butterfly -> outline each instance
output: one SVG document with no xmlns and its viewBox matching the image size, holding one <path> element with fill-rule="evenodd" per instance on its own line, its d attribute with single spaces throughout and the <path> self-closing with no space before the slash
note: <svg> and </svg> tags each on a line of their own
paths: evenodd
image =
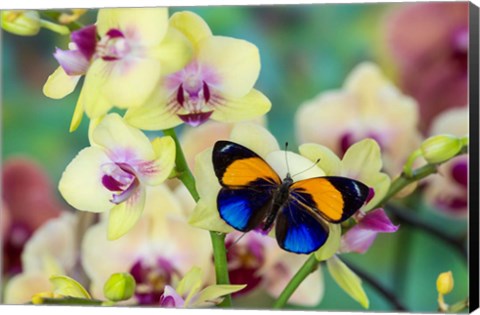
<svg viewBox="0 0 480 315">
<path fill-rule="evenodd" d="M 332 176 L 318 177 L 306 179 L 294 182 L 291 176 L 288 172 L 283 181 L 267 162 L 251 150 L 239 144 L 228 141 L 219 141 L 214 144 L 212 159 L 215 173 L 222 187 L 217 195 L 217 207 L 221 218 L 229 225 L 239 231 L 246 232 L 259 228 L 266 232 L 274 225 L 276 238 L 279 246 L 286 251 L 302 254 L 307 254 L 317 250 L 327 241 L 329 231 L 327 222 L 340 223 L 352 216 L 365 202 L 369 194 L 369 188 L 364 184 L 351 178 Z"/>
</svg>

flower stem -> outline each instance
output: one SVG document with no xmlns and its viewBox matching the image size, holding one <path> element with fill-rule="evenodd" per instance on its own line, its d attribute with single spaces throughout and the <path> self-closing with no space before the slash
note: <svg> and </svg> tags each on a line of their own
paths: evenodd
<svg viewBox="0 0 480 315">
<path fill-rule="evenodd" d="M 464 310 L 464 309 L 468 309 L 469 305 L 469 299 L 467 298 L 465 299 L 460 301 L 448 307 L 447 313 L 458 313 Z"/>
<path fill-rule="evenodd" d="M 427 164 L 415 170 L 411 170 L 411 174 L 407 174 L 404 172 L 395 180 L 392 182 L 389 190 L 382 200 L 379 201 L 372 209 L 377 208 L 384 204 L 388 201 L 404 188 L 409 185 L 426 177 L 437 172 L 437 169 L 440 164 Z M 460 151 L 455 157 L 468 152 L 468 147 L 466 144 Z"/>
<path fill-rule="evenodd" d="M 184 154 L 177 136 L 174 129 L 170 128 L 163 131 L 165 135 L 172 137 L 175 143 L 176 149 L 176 157 L 175 161 L 176 167 L 176 172 L 178 173 L 178 177 L 186 187 L 196 202 L 200 199 L 195 183 L 195 180 L 187 164 Z M 216 277 L 216 283 L 224 285 L 230 283 L 229 280 L 225 242 L 225 234 L 212 231 L 210 231 L 210 235 L 212 243 Z M 231 296 L 227 295 L 219 306 L 227 307 L 231 307 Z"/>
<path fill-rule="evenodd" d="M 302 266 L 293 277 L 287 285 L 273 305 L 273 309 L 279 309 L 283 307 L 287 302 L 291 296 L 307 276 L 317 269 L 319 262 L 313 253 L 305 262 Z"/>
</svg>

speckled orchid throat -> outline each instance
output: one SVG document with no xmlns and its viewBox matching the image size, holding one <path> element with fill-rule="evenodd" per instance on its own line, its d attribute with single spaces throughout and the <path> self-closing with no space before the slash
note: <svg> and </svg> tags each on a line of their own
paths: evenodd
<svg viewBox="0 0 480 315">
<path fill-rule="evenodd" d="M 216 107 L 221 106 L 224 102 L 220 94 L 216 92 L 215 87 L 217 83 L 216 75 L 212 71 L 193 62 L 182 70 L 170 76 L 167 80 L 167 85 L 171 94 L 168 101 L 168 105 L 169 111 L 176 114 L 182 121 L 192 126 L 197 126 L 208 120 Z"/>
</svg>

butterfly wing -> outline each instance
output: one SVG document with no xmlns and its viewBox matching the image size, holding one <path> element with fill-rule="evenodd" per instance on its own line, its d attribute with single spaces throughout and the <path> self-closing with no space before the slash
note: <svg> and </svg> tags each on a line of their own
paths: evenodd
<svg viewBox="0 0 480 315">
<path fill-rule="evenodd" d="M 218 141 L 214 146 L 212 158 L 215 173 L 222 187 L 217 197 L 217 207 L 221 218 L 228 224 L 238 230 L 245 232 L 251 230 L 260 225 L 265 218 L 271 206 L 273 194 L 281 183 L 280 179 L 274 170 L 259 156 L 248 148 L 232 142 L 226 141 Z"/>
<path fill-rule="evenodd" d="M 296 253 L 303 254 L 308 254 L 320 248 L 327 240 L 329 231 L 326 223 L 317 215 L 312 215 L 307 207 L 295 198 L 289 198 L 285 205 L 278 211 L 275 227 L 275 233 L 279 246 L 285 250 Z"/>
<path fill-rule="evenodd" d="M 326 220 L 333 223 L 339 223 L 344 221 L 360 209 L 365 202 L 369 194 L 369 188 L 364 184 L 358 181 L 349 178 L 332 176 L 319 177 L 303 180 L 293 183 L 291 187 L 290 196 L 305 207 L 312 215 L 319 215 Z"/>
</svg>

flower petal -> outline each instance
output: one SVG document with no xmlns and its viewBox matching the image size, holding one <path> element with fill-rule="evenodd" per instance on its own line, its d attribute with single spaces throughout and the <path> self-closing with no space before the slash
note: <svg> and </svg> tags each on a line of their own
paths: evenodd
<svg viewBox="0 0 480 315">
<path fill-rule="evenodd" d="M 140 218 L 143 212 L 145 204 L 146 194 L 145 187 L 139 186 L 133 195 L 129 197 L 126 201 L 119 204 L 112 208 L 109 214 L 108 231 L 107 236 L 109 240 L 115 240 L 126 234 L 128 232 L 133 228 Z"/>
<path fill-rule="evenodd" d="M 22 253 L 22 266 L 24 271 L 38 271 L 43 272 L 48 276 L 52 274 L 50 271 L 63 272 L 68 272 L 72 270 L 77 262 L 76 243 L 76 236 L 74 232 L 77 222 L 77 217 L 71 213 L 64 213 L 58 218 L 52 219 L 48 221 L 38 229 L 35 232 L 26 244 Z"/>
<path fill-rule="evenodd" d="M 158 185 L 165 181 L 169 176 L 173 169 L 175 164 L 175 142 L 171 137 L 167 136 L 168 137 L 156 137 L 151 143 L 156 156 L 155 160 L 142 163 L 138 166 L 139 176 L 144 183 L 153 186 Z"/>
<path fill-rule="evenodd" d="M 76 104 L 72 118 L 69 129 L 69 132 L 72 132 L 76 130 L 80 124 L 82 120 L 84 112 L 83 101 L 83 89 L 82 89 Z"/>
<path fill-rule="evenodd" d="M 337 256 L 334 256 L 327 261 L 327 267 L 332 277 L 339 286 L 349 295 L 355 300 L 361 304 L 364 308 L 369 309 L 369 301 L 367 296 L 361 285 L 361 279 L 342 262 Z"/>
<path fill-rule="evenodd" d="M 43 88 L 43 92 L 47 97 L 55 99 L 60 99 L 71 93 L 75 88 L 81 76 L 69 76 L 61 66 L 60 66 L 49 76 Z"/>
<path fill-rule="evenodd" d="M 128 125 L 118 114 L 114 113 L 106 116 L 98 125 L 94 130 L 92 134 L 92 138 L 95 144 L 105 148 L 108 150 L 109 157 L 116 162 L 126 162 L 130 159 L 137 159 L 145 161 L 150 161 L 155 159 L 155 153 L 147 136 L 137 129 Z"/>
<path fill-rule="evenodd" d="M 171 128 L 181 124 L 182 120 L 176 115 L 174 111 L 168 109 L 167 102 L 168 96 L 166 91 L 160 87 L 155 89 L 149 98 L 141 107 L 129 108 L 124 117 L 127 122 L 133 126 L 146 130 L 161 130 Z"/>
<path fill-rule="evenodd" d="M 239 123 L 233 128 L 230 136 L 230 140 L 246 147 L 253 151 L 263 158 L 265 158 L 270 153 L 274 151 L 278 151 L 279 147 L 278 143 L 274 136 L 265 128 L 257 124 L 251 123 Z"/>
<path fill-rule="evenodd" d="M 159 60 L 155 59 L 139 58 L 128 60 L 111 61 L 95 60 L 103 64 L 103 67 L 99 67 L 98 70 L 104 71 L 100 73 L 96 72 L 96 75 L 101 75 L 105 77 L 104 83 L 101 87 L 103 96 L 112 104 L 121 108 L 137 107 L 145 103 L 156 86 L 161 75 L 161 65 Z"/>
<path fill-rule="evenodd" d="M 99 35 L 102 37 L 111 29 L 118 29 L 124 32 L 126 32 L 128 37 L 132 37 L 138 40 L 141 44 L 149 46 L 157 44 L 162 40 L 167 30 L 168 24 L 168 12 L 167 8 L 121 8 L 117 9 L 100 9 L 98 14 L 97 23 L 96 23 Z"/>
<path fill-rule="evenodd" d="M 314 166 L 314 163 L 308 159 L 298 154 L 288 151 L 278 150 L 268 154 L 265 159 L 267 162 L 276 172 L 282 179 L 286 177 L 288 172 L 292 176 L 294 181 L 297 181 L 309 178 L 316 177 L 325 176 L 325 173 L 318 167 Z"/>
<path fill-rule="evenodd" d="M 380 208 L 370 212 L 361 220 L 360 224 L 363 228 L 370 229 L 377 232 L 388 233 L 392 233 L 398 231 L 398 226 L 395 226 L 388 217 L 383 209 Z"/>
<path fill-rule="evenodd" d="M 166 285 L 162 296 L 160 300 L 160 306 L 163 307 L 183 308 L 185 303 L 183 299 L 171 286 L 167 285 Z"/>
<path fill-rule="evenodd" d="M 340 247 L 341 235 L 341 226 L 338 224 L 329 224 L 329 234 L 327 240 L 323 246 L 314 253 L 317 260 L 320 261 L 326 260 L 330 258 L 337 252 Z"/>
<path fill-rule="evenodd" d="M 80 29 L 76 31 L 72 32 L 71 37 L 73 43 L 75 43 L 78 49 L 82 54 L 85 59 L 88 63 L 95 53 L 97 47 L 96 26 L 94 25 L 90 25 Z"/>
<path fill-rule="evenodd" d="M 64 70 L 67 75 L 72 76 L 76 76 L 85 74 L 88 69 L 89 65 L 89 60 L 85 58 L 81 51 L 77 50 L 62 50 L 57 48 L 53 55 L 60 65 Z"/>
<path fill-rule="evenodd" d="M 67 276 L 60 275 L 50 277 L 50 281 L 54 287 L 54 293 L 59 294 L 64 296 L 68 296 L 81 298 L 90 299 L 91 297 L 85 288 L 79 283 L 75 280 Z"/>
<path fill-rule="evenodd" d="M 160 61 L 162 74 L 165 75 L 181 70 L 191 59 L 192 55 L 192 45 L 182 33 L 175 28 L 169 27 L 164 39 L 159 46 L 149 50 L 147 55 Z"/>
<path fill-rule="evenodd" d="M 215 301 L 219 298 L 232 293 L 237 292 L 245 288 L 247 285 L 211 285 L 202 290 L 199 294 L 197 298 L 194 299 L 192 306 L 202 306 L 206 302 L 210 302 Z"/>
<path fill-rule="evenodd" d="M 211 118 L 218 121 L 227 122 L 235 122 L 253 119 L 254 118 L 265 114 L 271 109 L 271 102 L 267 97 L 257 90 L 253 89 L 247 94 L 239 99 L 226 99 L 226 102 L 215 108 Z"/>
<path fill-rule="evenodd" d="M 319 159 L 317 166 L 323 170 L 327 176 L 338 175 L 341 173 L 341 162 L 339 158 L 330 149 L 325 146 L 320 145 L 312 143 L 307 143 L 299 146 L 299 151 L 301 155 L 315 162 Z"/>
<path fill-rule="evenodd" d="M 176 289 L 177 293 L 181 296 L 185 296 L 185 305 L 188 305 L 188 303 L 195 294 L 200 291 L 202 284 L 203 273 L 201 269 L 197 267 L 193 267 L 187 272 L 183 278 L 179 283 Z"/>
<path fill-rule="evenodd" d="M 7 281 L 5 286 L 3 303 L 8 304 L 24 304 L 30 302 L 33 296 L 38 293 L 42 292 L 46 292 L 51 290 L 51 284 L 48 279 L 48 275 L 38 271 L 29 272 L 21 273 L 13 277 Z"/>
<path fill-rule="evenodd" d="M 104 62 L 100 59 L 95 59 L 92 63 L 87 71 L 82 89 L 83 94 L 83 106 L 88 117 L 95 118 L 106 114 L 112 108 L 112 103 L 108 100 L 107 100 L 103 94 L 103 89 L 106 79 L 105 73 L 108 71 Z"/>
<path fill-rule="evenodd" d="M 217 208 L 216 203 L 208 203 L 201 199 L 200 199 L 194 209 L 188 221 L 189 224 L 195 227 L 211 231 L 214 231 L 224 233 L 229 233 L 235 230 L 224 222 L 220 217 Z"/>
<path fill-rule="evenodd" d="M 369 249 L 375 239 L 378 232 L 369 229 L 365 229 L 359 224 L 350 229 L 342 238 L 341 251 L 342 253 L 355 252 L 363 254 Z"/>
<path fill-rule="evenodd" d="M 342 175 L 351 177 L 360 180 L 368 178 L 373 173 L 379 172 L 382 167 L 382 160 L 379 145 L 374 139 L 365 139 L 352 145 L 346 152 L 342 160 L 342 169 L 343 173 Z"/>
<path fill-rule="evenodd" d="M 195 49 L 198 49 L 197 44 L 203 39 L 212 36 L 211 30 L 206 22 L 198 15 L 192 12 L 188 11 L 183 11 L 173 14 L 170 18 L 170 25 L 183 33 L 195 47 Z"/>
<path fill-rule="evenodd" d="M 97 147 L 88 147 L 79 152 L 77 156 L 72 160 L 63 173 L 59 183 L 59 188 L 60 192 L 67 202 L 76 209 L 93 212 L 102 212 L 112 208 L 113 204 L 109 201 L 111 198 L 111 192 L 104 187 L 101 180 L 103 175 L 101 168 L 102 164 L 111 162 L 105 153 Z"/>
<path fill-rule="evenodd" d="M 260 58 L 258 48 L 254 45 L 246 41 L 227 37 L 217 36 L 214 36 L 203 39 L 199 44 L 198 60 L 201 65 L 208 68 L 213 69 L 218 76 L 218 80 L 211 85 L 215 88 L 220 91 L 226 96 L 230 98 L 237 98 L 246 95 L 253 87 L 258 77 L 260 70 Z"/>
</svg>

